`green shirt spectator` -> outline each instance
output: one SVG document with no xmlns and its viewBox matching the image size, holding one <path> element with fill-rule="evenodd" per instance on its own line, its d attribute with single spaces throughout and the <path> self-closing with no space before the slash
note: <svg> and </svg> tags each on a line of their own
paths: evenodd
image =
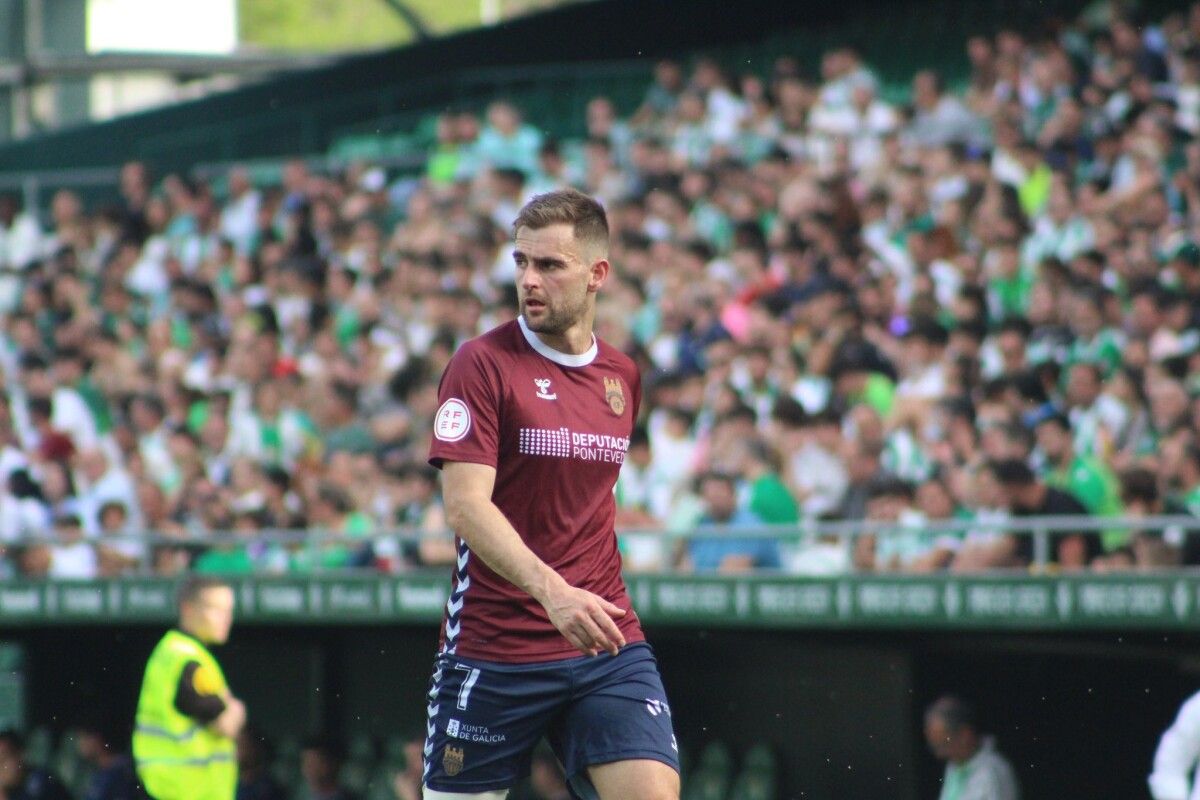
<svg viewBox="0 0 1200 800">
<path fill-rule="evenodd" d="M 1118 517 L 1123 511 L 1120 495 L 1120 486 L 1115 476 L 1109 468 L 1090 456 L 1076 454 L 1069 420 L 1062 414 L 1054 413 L 1039 422 L 1036 429 L 1037 443 L 1046 460 L 1045 484 L 1068 492 L 1078 500 L 1091 515 L 1102 517 Z M 1106 551 L 1125 545 L 1128 535 L 1124 530 L 1103 531 L 1101 538 Z"/>
</svg>

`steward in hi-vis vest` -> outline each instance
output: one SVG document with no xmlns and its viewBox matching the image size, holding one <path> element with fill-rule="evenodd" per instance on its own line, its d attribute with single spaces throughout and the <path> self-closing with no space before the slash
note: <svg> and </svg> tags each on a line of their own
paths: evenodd
<svg viewBox="0 0 1200 800">
<path fill-rule="evenodd" d="M 233 619 L 234 597 L 231 587 L 212 578 L 193 578 L 186 581 L 179 592 L 179 627 L 168 631 L 156 646 L 148 661 L 139 698 L 132 744 L 138 775 L 147 793 L 155 800 L 234 800 L 237 780 L 235 738 L 247 720 L 244 706 L 231 692 L 219 665 L 207 646 L 226 642 Z"/>
</svg>

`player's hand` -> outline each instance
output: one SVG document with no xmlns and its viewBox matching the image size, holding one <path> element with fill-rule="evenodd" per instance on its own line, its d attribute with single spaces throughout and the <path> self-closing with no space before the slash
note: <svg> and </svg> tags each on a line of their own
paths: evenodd
<svg viewBox="0 0 1200 800">
<path fill-rule="evenodd" d="M 585 590 L 570 586 L 564 583 L 561 588 L 553 592 L 544 604 L 551 622 L 571 644 L 585 654 L 594 656 L 603 651 L 615 656 L 625 644 L 625 640 L 614 620 L 623 617 L 627 612 L 605 599 Z"/>
</svg>

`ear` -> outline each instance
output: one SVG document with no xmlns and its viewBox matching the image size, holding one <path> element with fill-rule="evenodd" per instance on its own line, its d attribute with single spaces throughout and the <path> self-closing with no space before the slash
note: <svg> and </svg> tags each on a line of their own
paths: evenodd
<svg viewBox="0 0 1200 800">
<path fill-rule="evenodd" d="M 601 258 L 592 262 L 589 272 L 589 277 L 587 289 L 589 293 L 596 293 L 606 281 L 611 271 L 611 266 L 607 258 Z"/>
</svg>

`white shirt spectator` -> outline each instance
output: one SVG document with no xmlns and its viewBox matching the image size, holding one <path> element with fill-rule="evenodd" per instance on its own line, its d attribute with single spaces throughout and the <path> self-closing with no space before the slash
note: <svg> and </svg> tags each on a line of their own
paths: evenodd
<svg viewBox="0 0 1200 800">
<path fill-rule="evenodd" d="M 57 579 L 91 579 L 97 577 L 97 558 L 96 553 L 92 545 L 86 542 L 78 542 L 73 544 L 52 546 L 51 551 L 51 562 L 49 570 L 49 577 Z"/>
<path fill-rule="evenodd" d="M 44 504 L 33 498 L 19 499 L 5 489 L 0 495 L 0 542 L 14 542 L 25 537 L 43 535 L 51 523 L 52 519 L 48 509 Z"/>
<path fill-rule="evenodd" d="M 954 800 L 1019 800 L 1020 794 L 1018 785 L 1012 768 L 1007 761 L 995 748 L 995 739 L 987 735 L 981 739 L 980 749 L 972 758 L 960 765 L 947 764 L 942 796 L 946 800 L 950 799 L 946 791 L 952 770 L 963 770 L 967 776 L 960 791 L 954 795 Z"/>
<path fill-rule="evenodd" d="M 723 87 L 716 87 L 708 93 L 706 104 L 707 112 L 707 131 L 713 142 L 725 145 L 732 143 L 739 133 L 741 124 L 747 113 L 746 104 L 729 90 Z"/>
<path fill-rule="evenodd" d="M 81 517 L 85 532 L 90 536 L 99 533 L 99 513 L 102 507 L 109 503 L 118 503 L 125 507 L 131 529 L 138 530 L 143 526 L 135 483 L 130 475 L 123 469 L 111 466 L 94 485 L 80 492 L 78 496 Z"/>
<path fill-rule="evenodd" d="M 31 215 L 23 213 L 16 215 L 10 227 L 0 226 L 0 269 L 23 270 L 43 254 L 43 234 L 37 222 Z"/>
<path fill-rule="evenodd" d="M 161 300 L 169 290 L 169 280 L 166 269 L 166 261 L 170 254 L 170 245 L 165 236 L 155 235 L 146 241 L 143 247 L 141 257 L 126 276 L 125 285 L 128 290 L 142 296 Z"/>
<path fill-rule="evenodd" d="M 1153 770 L 1147 780 L 1153 800 L 1200 800 L 1200 780 L 1196 779 L 1197 764 L 1200 759 L 1200 692 L 1184 702 L 1174 722 L 1163 734 L 1153 758 Z"/>
<path fill-rule="evenodd" d="M 96 422 L 90 408 L 76 389 L 66 386 L 57 386 L 52 394 L 52 426 L 57 430 L 68 435 L 77 449 L 89 449 L 95 446 L 98 438 Z"/>
<path fill-rule="evenodd" d="M 79 393 L 71 387 L 57 386 L 52 395 L 51 426 L 56 430 L 69 436 L 77 449 L 88 449 L 95 446 L 98 438 L 95 420 L 90 409 Z M 10 405 L 14 429 L 25 451 L 34 451 L 39 443 L 37 434 L 32 425 L 29 415 L 29 397 L 21 387 L 14 387 L 10 392 Z"/>
<path fill-rule="evenodd" d="M 939 360 L 923 366 L 915 366 L 911 373 L 904 378 L 896 387 L 896 397 L 935 400 L 943 396 L 946 392 L 945 372 L 943 365 Z"/>
<path fill-rule="evenodd" d="M 801 494 L 800 507 L 805 517 L 814 518 L 835 511 L 840 505 L 849 483 L 849 478 L 841 458 L 825 449 L 815 442 L 809 441 L 793 454 L 788 463 L 792 484 Z"/>
<path fill-rule="evenodd" d="M 925 147 L 933 147 L 955 142 L 975 142 L 979 137 L 979 121 L 957 98 L 944 94 L 930 111 L 918 111 L 915 115 L 909 132 L 916 144 Z"/>
<path fill-rule="evenodd" d="M 230 200 L 221 213 L 220 222 L 220 234 L 232 242 L 238 253 L 245 254 L 251 252 L 257 229 L 257 220 L 261 203 L 261 194 L 256 190 L 248 190 L 238 197 Z"/>
</svg>

